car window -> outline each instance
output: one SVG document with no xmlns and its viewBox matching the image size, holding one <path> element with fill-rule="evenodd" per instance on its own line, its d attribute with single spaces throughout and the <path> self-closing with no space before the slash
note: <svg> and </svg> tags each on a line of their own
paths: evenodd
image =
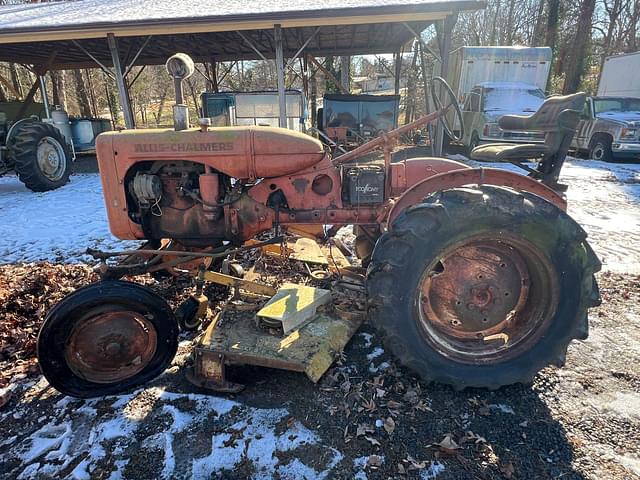
<svg viewBox="0 0 640 480">
<path fill-rule="evenodd" d="M 619 99 L 605 99 L 601 100 L 595 100 L 594 103 L 595 113 L 597 114 L 605 112 L 618 111 L 622 111 L 623 107 L 622 106 L 622 101 Z"/>
</svg>

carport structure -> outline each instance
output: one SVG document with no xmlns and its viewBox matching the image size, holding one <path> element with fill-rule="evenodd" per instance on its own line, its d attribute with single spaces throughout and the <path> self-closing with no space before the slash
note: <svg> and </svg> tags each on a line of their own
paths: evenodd
<svg viewBox="0 0 640 480">
<path fill-rule="evenodd" d="M 305 67 L 301 73 L 305 90 L 313 76 L 313 69 L 320 70 L 340 87 L 346 78 L 337 79 L 317 61 L 315 57 L 379 54 L 394 54 L 395 60 L 396 92 L 399 88 L 401 53 L 428 26 L 435 24 L 438 35 L 439 52 L 434 52 L 420 41 L 422 54 L 428 51 L 436 57 L 439 71 L 446 72 L 451 42 L 451 32 L 459 13 L 484 8 L 485 0 L 299 0 L 286 4 L 277 0 L 246 1 L 240 0 L 79 0 L 81 1 L 11 5 L 0 8 L 0 61 L 27 64 L 39 77 L 24 101 L 30 102 L 43 81 L 44 72 L 54 70 L 99 67 L 115 79 L 127 128 L 135 128 L 135 123 L 128 96 L 128 90 L 138 77 L 132 74 L 132 67 L 163 64 L 175 52 L 187 53 L 197 62 L 217 63 L 227 61 L 275 59 L 280 106 L 280 124 L 285 126 L 285 73 L 301 58 Z M 215 90 L 217 83 L 215 72 L 208 80 Z"/>
</svg>

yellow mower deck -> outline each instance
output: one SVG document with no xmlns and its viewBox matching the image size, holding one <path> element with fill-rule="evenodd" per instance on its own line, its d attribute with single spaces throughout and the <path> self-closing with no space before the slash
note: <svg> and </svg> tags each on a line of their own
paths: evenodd
<svg viewBox="0 0 640 480">
<path fill-rule="evenodd" d="M 244 386 L 228 381 L 225 376 L 225 365 L 254 365 L 305 373 L 312 382 L 317 382 L 340 354 L 364 320 L 364 312 L 347 312 L 338 307 L 334 308 L 330 291 L 315 288 L 304 285 L 284 284 L 277 292 L 268 290 L 256 282 L 236 279 L 234 284 L 226 277 L 221 279 L 207 271 L 204 275 L 205 280 L 232 286 L 237 289 L 235 299 L 226 305 L 195 343 L 192 355 L 193 366 L 186 375 L 192 383 L 211 390 L 229 392 L 239 392 Z M 298 242 L 297 248 L 304 246 L 305 252 L 316 251 L 309 242 Z M 306 261 L 317 263 L 318 255 L 313 255 Z M 343 259 L 341 267 L 348 262 L 342 254 L 335 254 Z M 250 294 L 244 294 L 241 300 L 238 294 L 240 289 Z M 291 242 L 292 251 L 297 250 L 295 242 Z M 265 304 L 263 300 L 269 296 L 273 297 Z M 272 249 L 268 254 L 279 254 Z M 250 272 L 247 277 L 254 277 Z"/>
</svg>

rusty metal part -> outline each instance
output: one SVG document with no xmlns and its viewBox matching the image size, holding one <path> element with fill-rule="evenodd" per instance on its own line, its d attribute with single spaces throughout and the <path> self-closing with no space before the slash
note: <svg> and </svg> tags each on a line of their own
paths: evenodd
<svg viewBox="0 0 640 480">
<path fill-rule="evenodd" d="M 493 185 L 513 188 L 514 190 L 528 192 L 539 196 L 566 212 L 567 204 L 565 198 L 549 187 L 529 177 L 504 170 L 489 168 L 472 169 L 454 170 L 429 177 L 416 184 L 396 200 L 387 218 L 387 228 L 391 225 L 397 216 L 408 207 L 422 202 L 425 197 L 439 191 L 471 185 Z"/>
<path fill-rule="evenodd" d="M 114 257 L 122 256 L 139 255 L 177 256 L 186 257 L 186 262 L 190 258 L 223 258 L 228 256 L 234 254 L 268 245 L 282 243 L 283 237 L 275 237 L 262 242 L 253 243 L 249 243 L 241 247 L 235 248 L 225 248 L 219 251 L 210 252 L 194 251 L 170 251 L 155 249 L 123 250 L 123 251 L 107 252 L 89 248 L 86 251 L 86 253 L 96 259 L 105 260 Z"/>
<path fill-rule="evenodd" d="M 244 385 L 228 381 L 225 374 L 225 358 L 223 354 L 203 351 L 196 351 L 193 367 L 187 369 L 186 373 L 186 377 L 189 382 L 201 388 L 222 393 L 238 393 L 244 389 Z"/>
<path fill-rule="evenodd" d="M 427 157 L 428 158 L 414 158 L 394 163 L 390 167 L 390 174 L 388 179 L 388 187 L 391 197 L 398 197 L 416 184 L 426 179 L 436 175 L 454 170 L 464 170 L 472 168 L 467 165 L 457 161 L 447 159 Z"/>
<path fill-rule="evenodd" d="M 312 270 L 309 275 L 314 279 L 320 281 L 329 279 L 332 275 L 332 273 L 325 270 Z"/>
<path fill-rule="evenodd" d="M 557 279 L 548 258 L 529 242 L 504 235 L 498 237 L 478 237 L 453 246 L 442 253 L 437 260 L 425 270 L 419 288 L 419 315 L 421 330 L 425 338 L 447 356 L 471 363 L 500 360 L 511 358 L 542 335 L 553 316 L 558 300 Z"/>
<path fill-rule="evenodd" d="M 227 286 L 235 288 L 237 290 L 242 290 L 259 295 L 271 297 L 276 294 L 277 290 L 271 286 L 238 278 L 220 273 L 211 271 L 207 271 L 203 273 L 205 281 Z"/>
<path fill-rule="evenodd" d="M 113 311 L 112 305 L 90 313 L 83 319 L 77 322 L 65 346 L 64 354 L 66 362 L 73 373 L 82 378 L 97 383 L 111 383 L 123 381 L 136 375 L 146 367 L 154 356 L 158 347 L 156 329 L 150 320 L 140 313 L 126 310 Z"/>
</svg>

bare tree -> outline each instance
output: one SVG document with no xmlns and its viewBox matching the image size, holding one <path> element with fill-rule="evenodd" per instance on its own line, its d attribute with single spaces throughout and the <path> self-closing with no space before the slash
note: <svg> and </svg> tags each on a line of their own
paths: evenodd
<svg viewBox="0 0 640 480">
<path fill-rule="evenodd" d="M 563 89 L 563 93 L 567 94 L 576 92 L 579 89 L 584 71 L 585 63 L 585 58 L 588 53 L 589 45 L 591 36 L 593 16 L 595 8 L 595 0 L 583 0 L 581 5 L 576 34 L 573 43 L 573 47 L 566 68 L 566 75 Z"/>
</svg>

